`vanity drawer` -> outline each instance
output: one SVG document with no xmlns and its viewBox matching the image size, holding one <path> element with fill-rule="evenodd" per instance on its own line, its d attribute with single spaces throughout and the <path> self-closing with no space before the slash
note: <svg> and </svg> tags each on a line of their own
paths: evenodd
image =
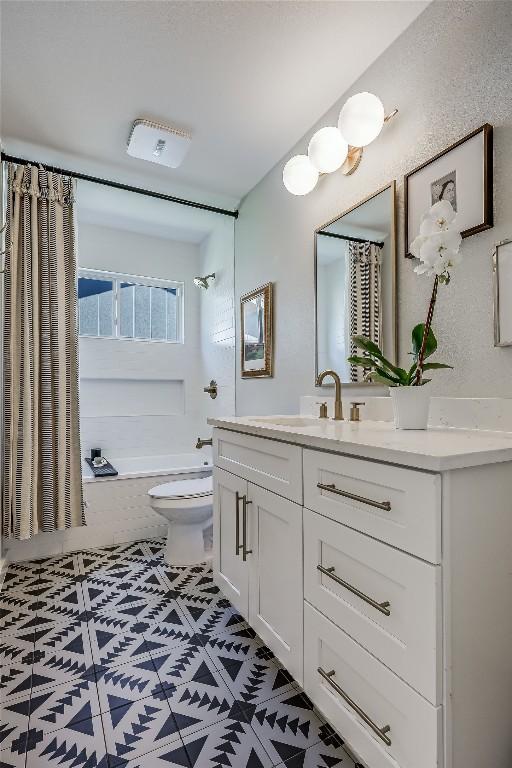
<svg viewBox="0 0 512 768">
<path fill-rule="evenodd" d="M 219 467 L 262 487 L 300 504 L 303 500 L 302 487 L 302 448 L 297 446 L 222 429 L 214 428 L 213 435 L 214 465 Z"/>
<path fill-rule="evenodd" d="M 434 704 L 441 702 L 441 567 L 430 564 L 402 552 L 309 510 L 304 509 L 304 597 L 314 606 Z"/>
<path fill-rule="evenodd" d="M 304 506 L 433 563 L 439 563 L 441 554 L 441 477 L 437 475 L 370 461 L 309 450 L 304 450 Z"/>
<path fill-rule="evenodd" d="M 372 768 L 437 768 L 441 759 L 442 707 L 434 707 L 342 631 L 306 602 L 304 616 L 305 658 L 304 683 L 306 692 L 361 761 Z M 324 678 L 319 669 L 329 676 L 329 680 Z"/>
</svg>

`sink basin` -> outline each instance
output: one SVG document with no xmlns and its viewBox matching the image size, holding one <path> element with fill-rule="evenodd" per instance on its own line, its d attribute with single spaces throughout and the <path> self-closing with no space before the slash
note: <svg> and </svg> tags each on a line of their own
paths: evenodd
<svg viewBox="0 0 512 768">
<path fill-rule="evenodd" d="M 311 417 L 289 416 L 270 416 L 268 417 L 254 418 L 250 421 L 264 425 L 270 425 L 294 427 L 311 427 L 318 426 L 319 422 L 318 418 Z"/>
</svg>

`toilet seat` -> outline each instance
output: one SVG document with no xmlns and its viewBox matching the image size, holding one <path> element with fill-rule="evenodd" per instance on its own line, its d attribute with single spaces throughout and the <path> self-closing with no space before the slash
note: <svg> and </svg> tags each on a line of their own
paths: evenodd
<svg viewBox="0 0 512 768">
<path fill-rule="evenodd" d="M 181 480 L 173 481 L 156 486 L 152 488 L 148 491 L 148 495 L 154 499 L 164 499 L 173 500 L 202 498 L 213 495 L 213 479 L 211 475 L 206 477 L 197 478 L 189 480 Z"/>
</svg>

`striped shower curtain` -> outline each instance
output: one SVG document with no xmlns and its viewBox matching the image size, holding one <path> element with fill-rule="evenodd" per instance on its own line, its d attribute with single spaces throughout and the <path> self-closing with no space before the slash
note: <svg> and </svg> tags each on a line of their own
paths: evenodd
<svg viewBox="0 0 512 768">
<path fill-rule="evenodd" d="M 375 244 L 367 242 L 363 243 L 349 242 L 348 247 L 348 260 L 349 264 L 348 279 L 350 302 L 350 338 L 355 335 L 362 335 L 368 338 L 380 346 L 382 339 L 381 290 L 381 248 Z M 358 366 L 350 365 L 350 382 L 362 382 L 364 373 Z M 350 341 L 350 355 L 360 355 L 360 350 Z"/>
<path fill-rule="evenodd" d="M 79 428 L 76 269 L 72 180 L 34 167 L 9 164 L 7 171 L 7 204 L 6 255 L 4 280 L 3 475 L 2 500 L 4 537 L 27 539 L 40 532 L 51 532 L 85 524 L 83 509 Z"/>
</svg>

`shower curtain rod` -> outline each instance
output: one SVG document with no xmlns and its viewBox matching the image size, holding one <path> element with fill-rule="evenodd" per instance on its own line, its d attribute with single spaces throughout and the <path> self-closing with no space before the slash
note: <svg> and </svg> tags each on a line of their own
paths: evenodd
<svg viewBox="0 0 512 768">
<path fill-rule="evenodd" d="M 320 231 L 316 233 L 328 237 L 334 238 L 360 243 L 368 243 L 372 244 L 381 248 L 384 246 L 384 242 L 372 241 L 367 239 L 363 239 L 329 232 Z"/>
<path fill-rule="evenodd" d="M 238 210 L 233 211 L 226 209 L 180 198 L 162 193 L 142 188 L 124 184 L 110 180 L 81 173 L 25 159 L 12 156 L 3 152 L 1 152 L 1 162 L 11 162 L 20 165 L 33 165 L 37 166 L 41 165 L 49 172 L 56 173 L 80 180 L 92 182 L 105 186 L 151 197 L 215 213 L 232 217 L 237 219 L 239 214 Z"/>
</svg>

